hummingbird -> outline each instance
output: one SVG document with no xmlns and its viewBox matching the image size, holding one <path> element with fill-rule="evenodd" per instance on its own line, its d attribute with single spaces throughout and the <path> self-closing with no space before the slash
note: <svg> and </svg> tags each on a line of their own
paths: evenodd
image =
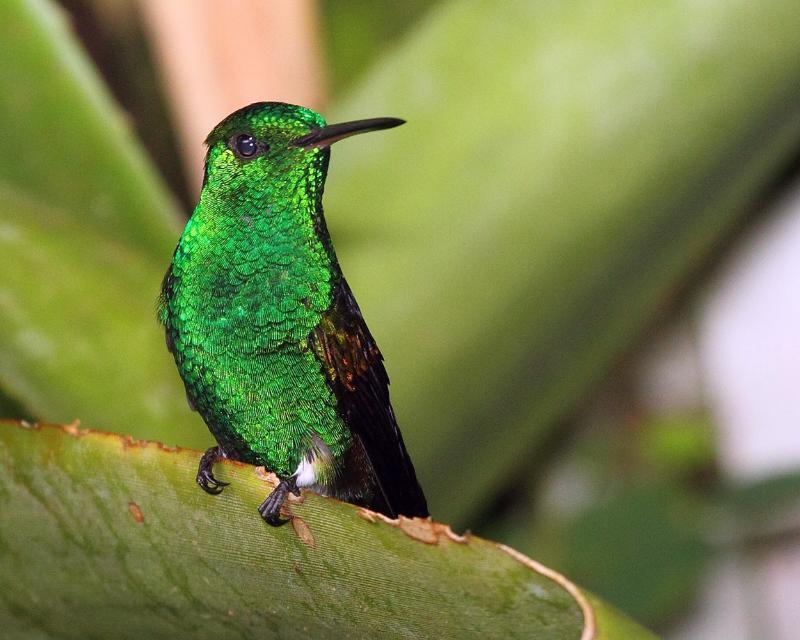
<svg viewBox="0 0 800 640">
<path fill-rule="evenodd" d="M 215 479 L 212 466 L 222 457 L 261 466 L 275 473 L 280 481 L 257 509 L 265 522 L 274 527 L 285 523 L 280 510 L 289 493 L 299 495 L 302 488 L 360 505 L 394 518 L 400 515 L 428 517 L 426 500 L 399 429 L 389 397 L 389 381 L 380 352 L 341 269 L 323 215 L 322 199 L 332 143 L 357 134 L 392 128 L 405 122 L 396 118 L 376 118 L 328 125 L 320 114 L 305 107 L 278 102 L 259 102 L 239 109 L 220 122 L 208 135 L 204 175 L 200 199 L 182 234 L 162 284 L 157 312 L 192 408 L 200 414 L 217 442 L 200 457 L 196 481 L 207 494 L 218 495 L 228 483 Z"/>
</svg>

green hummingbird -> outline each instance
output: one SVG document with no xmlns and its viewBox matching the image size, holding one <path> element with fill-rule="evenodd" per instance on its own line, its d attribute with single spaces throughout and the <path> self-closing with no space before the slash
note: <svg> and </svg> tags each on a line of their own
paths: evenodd
<svg viewBox="0 0 800 640">
<path fill-rule="evenodd" d="M 270 525 L 284 524 L 279 511 L 289 492 L 299 495 L 300 487 L 364 506 L 389 516 L 428 516 L 426 501 L 396 421 L 388 393 L 389 380 L 380 353 L 341 270 L 323 215 L 322 199 L 332 143 L 355 134 L 391 128 L 405 122 L 395 118 L 379 118 L 327 125 L 321 115 L 307 108 L 278 102 L 259 102 L 230 114 L 209 133 L 202 191 L 198 203 L 181 236 L 162 285 L 158 314 L 185 388 L 190 407 L 200 413 L 217 442 L 200 460 L 196 481 L 209 494 L 219 494 L 227 483 L 215 479 L 212 466 L 220 457 L 264 466 L 278 476 L 280 482 L 259 507 L 262 518 Z"/>
</svg>

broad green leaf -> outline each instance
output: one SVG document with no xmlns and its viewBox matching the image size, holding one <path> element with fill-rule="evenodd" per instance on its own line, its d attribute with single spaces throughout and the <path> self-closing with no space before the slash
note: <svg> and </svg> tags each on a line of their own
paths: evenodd
<svg viewBox="0 0 800 640">
<path fill-rule="evenodd" d="M 387 521 L 350 505 L 306 493 L 303 503 L 290 505 L 293 523 L 278 529 L 268 528 L 254 509 L 271 487 L 248 465 L 226 462 L 217 466 L 219 477 L 232 482 L 221 496 L 206 496 L 193 482 L 199 453 L 68 427 L 25 428 L 5 422 L 0 429 L 0 624 L 16 638 L 271 638 L 435 638 L 641 639 L 653 637 L 592 597 L 591 601 L 567 580 L 506 547 L 472 536 L 458 537 L 443 525 L 422 520 Z"/>
<path fill-rule="evenodd" d="M 796 150 L 800 135 L 800 4 L 795 0 L 760 3 L 725 0 L 644 3 L 632 0 L 560 2 L 440 3 L 401 45 L 381 58 L 356 91 L 338 104 L 330 120 L 389 115 L 406 117 L 407 126 L 336 145 L 327 190 L 327 214 L 346 274 L 386 358 L 398 416 L 435 515 L 465 523 L 528 462 L 530 454 L 642 334 L 684 281 L 727 236 Z"/>
</svg>

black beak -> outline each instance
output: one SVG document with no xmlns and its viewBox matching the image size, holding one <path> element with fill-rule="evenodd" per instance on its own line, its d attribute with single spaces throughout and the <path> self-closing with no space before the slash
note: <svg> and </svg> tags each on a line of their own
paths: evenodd
<svg viewBox="0 0 800 640">
<path fill-rule="evenodd" d="M 294 140 L 292 145 L 306 149 L 323 148 L 352 135 L 396 127 L 406 122 L 402 119 L 386 117 L 361 120 L 329 125 L 315 130 L 306 135 Z"/>
</svg>

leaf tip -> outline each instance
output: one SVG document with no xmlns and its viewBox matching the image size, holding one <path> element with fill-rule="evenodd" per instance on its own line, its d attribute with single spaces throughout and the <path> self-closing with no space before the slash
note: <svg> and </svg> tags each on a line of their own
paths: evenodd
<svg viewBox="0 0 800 640">
<path fill-rule="evenodd" d="M 577 586 L 560 573 L 532 559 L 520 552 L 502 543 L 495 543 L 498 548 L 535 572 L 546 577 L 555 582 L 571 595 L 580 607 L 584 618 L 584 628 L 580 640 L 593 640 L 598 637 L 594 609 L 587 599 Z"/>
</svg>

